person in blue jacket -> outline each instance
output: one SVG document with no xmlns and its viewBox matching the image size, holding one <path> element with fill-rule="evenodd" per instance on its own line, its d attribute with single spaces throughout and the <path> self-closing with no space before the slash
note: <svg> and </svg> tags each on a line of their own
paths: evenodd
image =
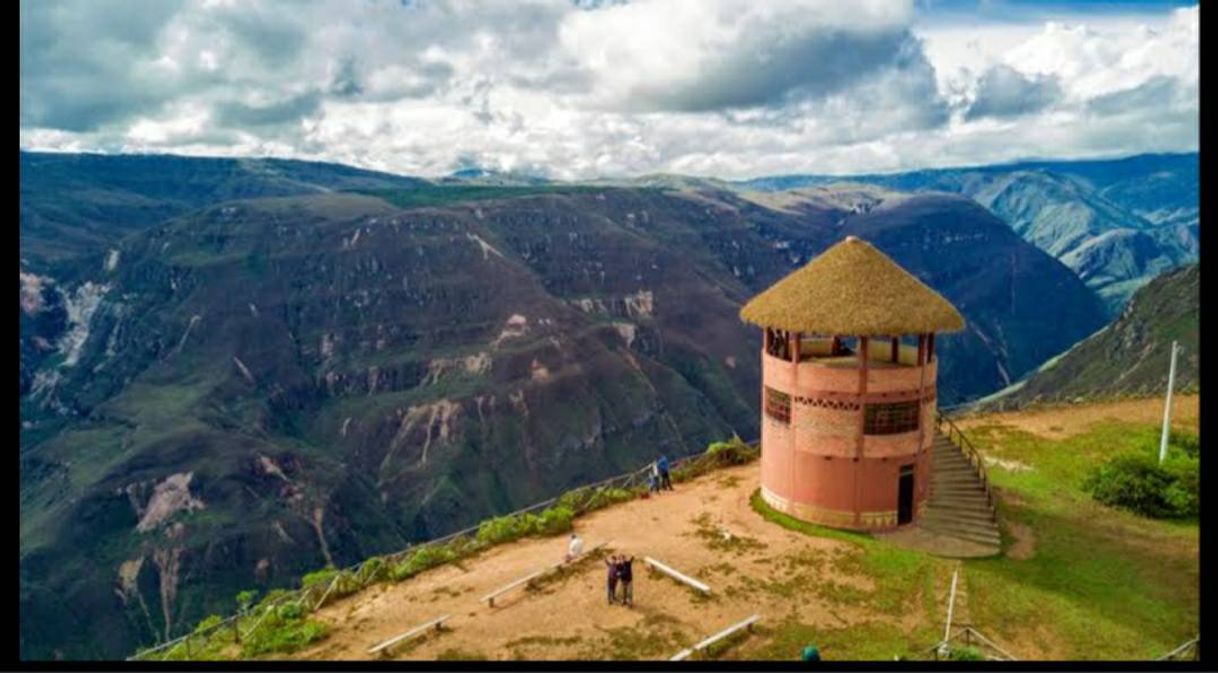
<svg viewBox="0 0 1218 673">
<path fill-rule="evenodd" d="M 661 485 L 661 489 L 673 490 L 669 470 L 669 462 L 666 455 L 660 455 L 656 464 L 660 473 Z"/>
</svg>

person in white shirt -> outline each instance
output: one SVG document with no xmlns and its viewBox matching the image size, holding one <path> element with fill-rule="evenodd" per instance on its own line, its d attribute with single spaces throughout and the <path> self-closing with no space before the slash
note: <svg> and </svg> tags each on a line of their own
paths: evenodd
<svg viewBox="0 0 1218 673">
<path fill-rule="evenodd" d="M 584 545 L 583 540 L 576 533 L 571 533 L 568 551 L 565 560 L 570 561 L 572 560 L 582 553 Z"/>
</svg>

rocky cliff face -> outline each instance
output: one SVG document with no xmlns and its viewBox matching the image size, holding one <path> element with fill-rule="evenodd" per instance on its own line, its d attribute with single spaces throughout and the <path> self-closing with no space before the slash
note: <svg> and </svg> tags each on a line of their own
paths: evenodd
<svg viewBox="0 0 1218 673">
<path fill-rule="evenodd" d="M 760 336 L 736 317 L 741 303 L 849 233 L 869 240 L 958 305 L 970 323 L 965 332 L 942 339 L 940 395 L 943 404 L 999 388 L 1100 325 L 1099 302 L 1072 273 L 973 202 L 944 195 L 907 196 L 878 190 L 810 190 L 767 205 L 727 191 L 605 188 L 520 194 L 460 192 L 462 201 L 431 195 L 379 185 L 369 194 L 335 193 L 222 202 L 143 229 L 112 245 L 22 274 L 21 656 L 119 657 L 138 644 L 175 634 L 209 612 L 229 612 L 239 589 L 280 587 L 327 563 L 343 565 L 552 496 L 566 488 L 634 468 L 661 452 L 684 455 L 734 432 L 751 439 L 757 432 Z"/>
</svg>

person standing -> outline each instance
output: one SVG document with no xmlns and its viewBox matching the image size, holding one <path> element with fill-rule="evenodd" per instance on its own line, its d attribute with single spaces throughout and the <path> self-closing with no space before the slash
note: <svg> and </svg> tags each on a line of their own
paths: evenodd
<svg viewBox="0 0 1218 673">
<path fill-rule="evenodd" d="M 617 556 L 611 555 L 604 560 L 608 568 L 607 583 L 608 604 L 612 604 L 616 602 L 616 589 L 619 577 L 619 569 L 617 563 Z"/>
<path fill-rule="evenodd" d="M 653 462 L 650 467 L 648 476 L 650 492 L 658 493 L 660 489 L 660 478 L 659 469 L 656 462 Z"/>
<path fill-rule="evenodd" d="M 632 574 L 632 564 L 634 560 L 633 556 L 628 557 L 622 555 L 618 557 L 618 572 L 619 580 L 622 585 L 622 601 L 625 606 L 633 607 Z"/>
<path fill-rule="evenodd" d="M 673 490 L 669 472 L 669 462 L 666 455 L 661 455 L 657 461 L 656 464 L 660 474 L 661 482 L 661 488 L 668 490 Z"/>
</svg>

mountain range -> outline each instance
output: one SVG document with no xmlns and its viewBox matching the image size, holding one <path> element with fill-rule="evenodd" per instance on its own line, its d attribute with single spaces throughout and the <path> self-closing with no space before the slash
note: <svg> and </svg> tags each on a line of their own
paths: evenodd
<svg viewBox="0 0 1218 673">
<path fill-rule="evenodd" d="M 736 185 L 660 176 L 638 184 L 565 184 L 499 179 L 478 172 L 437 182 L 303 161 L 52 154 L 21 153 L 21 657 L 122 657 L 135 646 L 170 637 L 208 613 L 231 611 L 236 591 L 290 585 L 309 569 L 348 563 L 444 533 L 645 463 L 661 452 L 682 456 L 733 433 L 757 436 L 760 336 L 736 316 L 742 303 L 848 234 L 863 237 L 952 301 L 968 320 L 964 332 L 942 337 L 939 400 L 944 405 L 976 398 L 1008 385 L 1104 325 L 1106 309 L 1094 286 L 986 207 L 961 193 L 870 184 Z M 1136 195 L 1137 179 L 1108 177 L 1106 184 Z"/>
<path fill-rule="evenodd" d="M 1029 162 L 968 168 L 925 170 L 897 174 L 836 177 L 811 175 L 768 177 L 740 183 L 742 187 L 765 190 L 785 190 L 846 180 L 906 191 L 941 191 L 962 194 L 981 204 L 1007 223 L 1026 240 L 1062 261 L 1102 297 L 1109 315 L 1115 318 L 1135 289 L 1167 270 L 1199 259 L 1199 154 L 1137 155 L 1116 160 Z"/>
</svg>

